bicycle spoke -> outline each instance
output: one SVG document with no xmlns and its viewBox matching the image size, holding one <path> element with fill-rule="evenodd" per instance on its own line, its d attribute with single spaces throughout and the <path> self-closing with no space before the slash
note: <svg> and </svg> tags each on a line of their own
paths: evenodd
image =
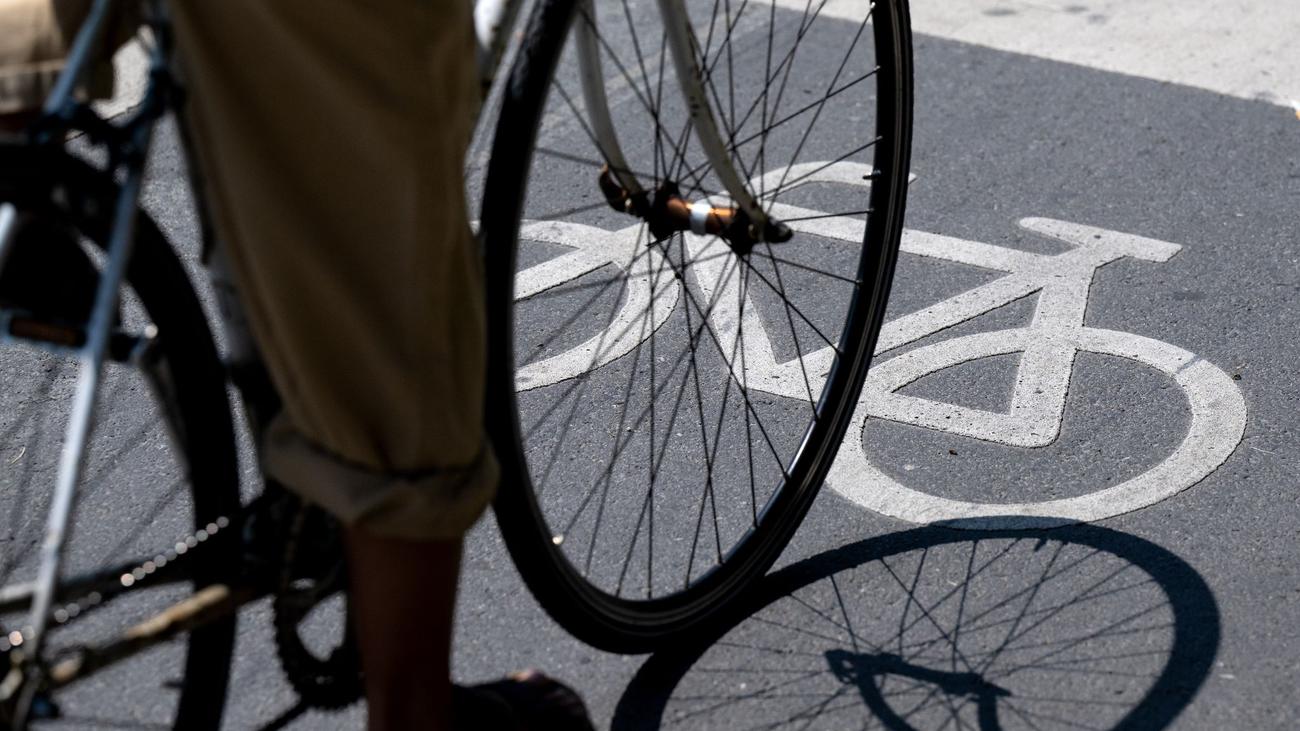
<svg viewBox="0 0 1300 731">
<path fill-rule="evenodd" d="M 804 383 L 812 418 L 816 420 L 816 400 L 812 392 L 812 387 L 804 359 L 804 354 L 793 319 L 792 310 L 780 272 L 780 268 L 772 257 L 770 243 L 764 242 L 764 248 L 773 266 L 774 275 L 777 282 L 778 292 L 785 310 L 786 317 L 791 336 L 795 343 L 796 359 L 799 363 Z"/>
<path fill-rule="evenodd" d="M 874 77 L 880 71 L 877 67 L 832 92 L 822 99 L 810 103 L 772 124 L 766 129 L 753 133 L 737 142 L 735 148 L 728 151 L 734 153 L 744 146 L 762 138 L 764 134 L 789 123 L 809 112 L 814 111 L 830 99 Z M 842 161 L 871 147 L 879 141 L 878 137 L 870 142 L 843 154 L 826 164 L 826 166 Z M 688 172 L 688 175 L 697 174 L 709 164 L 705 162 Z M 766 196 L 771 197 L 773 191 L 768 190 Z M 789 181 L 786 186 L 792 186 L 794 181 Z"/>
<path fill-rule="evenodd" d="M 590 382 L 585 380 L 577 380 L 573 382 L 579 385 L 579 390 L 573 401 L 574 405 L 560 435 L 561 440 L 567 436 L 577 409 L 581 402 L 581 398 Z M 613 322 L 617 311 L 612 311 L 602 330 L 602 337 L 593 350 L 593 356 L 588 368 L 594 368 L 596 363 L 604 354 L 602 348 L 605 336 Z M 537 482 L 537 493 L 539 500 L 544 491 L 550 474 L 559 456 L 559 452 L 553 452 Z M 605 289 L 615 280 L 607 280 L 606 286 L 591 299 L 587 303 L 587 307 L 581 308 L 584 310 L 591 306 Z M 641 255 L 637 253 L 628 264 L 626 270 L 629 271 L 635 266 Z M 626 280 L 619 278 L 620 288 L 617 296 L 621 297 L 626 288 Z M 575 316 L 566 321 L 565 325 L 571 324 L 577 318 Z M 540 425 L 541 420 L 530 429 L 530 433 Z M 555 402 L 556 407 L 563 402 L 563 397 Z M 549 410 L 543 414 L 543 419 L 551 412 Z M 621 332 L 615 339 L 622 337 Z"/>
<path fill-rule="evenodd" d="M 644 56 L 641 50 L 635 23 L 632 16 L 627 0 L 622 0 L 621 5 L 623 9 L 624 15 L 631 38 L 631 42 L 641 74 L 641 78 L 646 86 L 645 91 L 647 100 L 653 96 L 650 86 L 650 75 L 647 69 Z M 657 114 L 652 108 L 652 113 Z"/>
<path fill-rule="evenodd" d="M 594 168 L 609 164 L 608 159 L 600 159 L 573 154 L 547 147 L 539 147 L 536 154 L 572 162 L 589 165 Z M 648 177 L 652 178 L 657 174 L 631 169 L 622 168 L 617 172 L 627 172 L 640 177 Z M 583 208 L 578 208 L 561 212 L 552 216 L 581 212 L 589 209 Z M 548 220 L 548 216 L 538 216 L 535 220 Z M 608 205 L 603 203 L 593 204 L 594 208 Z M 595 142 L 593 134 L 592 142 Z"/>
<path fill-rule="evenodd" d="M 656 480 L 659 466 L 656 462 L 655 448 L 656 436 L 656 408 L 657 400 L 651 400 L 649 404 L 649 423 L 647 467 L 649 471 L 649 487 L 647 493 L 648 522 L 646 572 L 646 598 L 653 598 L 653 553 L 654 531 L 654 503 Z M 650 335 L 649 364 L 651 392 L 656 391 L 656 341 L 657 329 L 652 329 Z M 651 322 L 653 322 L 654 295 L 655 278 L 651 278 Z M 668 433 L 671 434 L 672 424 L 670 423 Z"/>
<path fill-rule="evenodd" d="M 620 436 L 621 442 L 616 441 L 610 458 L 605 462 L 606 466 L 602 474 L 601 482 L 607 483 L 612 477 L 614 465 L 621 451 L 631 440 L 632 436 Z M 648 414 L 648 410 L 644 410 L 628 428 L 625 418 L 620 418 L 617 434 L 632 434 L 644 421 Z M 576 513 L 580 513 L 597 486 L 593 485 L 584 496 L 574 516 L 565 526 L 565 534 L 571 529 L 576 519 Z M 681 367 L 687 360 L 689 352 L 681 354 L 668 374 L 671 378 L 676 372 L 677 368 Z M 629 402 L 628 393 L 625 393 L 623 403 L 625 407 Z M 659 391 L 651 392 L 651 399 L 660 396 Z M 703 331 L 707 326 L 702 322 L 699 329 Z"/>
<path fill-rule="evenodd" d="M 637 83 L 628 72 L 603 37 L 598 32 L 594 35 L 605 50 L 606 56 L 613 62 L 635 97 L 655 121 L 656 135 L 662 127 L 657 111 L 649 98 L 642 95 Z M 557 90 L 568 107 L 573 117 L 578 123 L 596 151 L 600 153 L 602 157 L 606 156 L 589 124 L 579 110 L 571 95 L 565 90 L 563 85 L 557 80 L 551 83 Z M 611 170 L 616 169 L 606 158 L 604 164 L 609 166 Z M 682 156 L 686 153 L 682 150 L 675 151 Z"/>
<path fill-rule="evenodd" d="M 820 119 L 826 104 L 830 98 L 830 93 L 843 72 L 853 51 L 861 37 L 866 24 L 865 19 L 863 24 L 859 26 L 844 58 L 837 69 L 827 87 L 827 95 L 821 99 L 811 120 L 790 158 L 790 162 L 786 169 L 787 176 L 793 164 L 798 160 L 799 156 Z M 779 191 L 785 182 L 785 175 L 776 187 Z M 772 195 L 772 202 L 776 203 L 776 195 Z"/>
<path fill-rule="evenodd" d="M 685 322 L 687 334 L 687 342 L 691 359 L 689 374 L 694 384 L 702 454 L 706 467 L 704 496 L 701 500 L 697 517 L 685 574 L 683 588 L 689 586 L 701 529 L 706 501 L 711 503 L 715 528 L 717 523 L 716 497 L 713 492 L 714 456 L 711 452 L 709 438 L 705 422 L 703 393 L 700 387 L 698 360 L 696 348 L 697 338 L 689 308 L 685 312 Z M 684 236 L 678 236 L 679 254 L 684 261 L 687 259 Z M 720 534 L 715 529 L 715 539 L 718 559 L 721 560 L 722 551 Z M 726 397 L 724 393 L 724 410 Z"/>
<path fill-rule="evenodd" d="M 748 257 L 739 257 L 748 269 L 771 290 L 783 299 L 789 310 L 795 314 L 827 344 L 837 355 L 841 355 L 838 344 L 826 335 L 799 308 L 788 302 L 779 286 L 775 285 L 748 261 Z"/>
<path fill-rule="evenodd" d="M 816 168 L 781 184 L 781 186 L 768 191 L 769 199 L 774 200 L 775 196 L 792 188 L 809 178 L 878 144 L 882 138 L 877 137 L 850 151 L 834 159 L 822 164 Z M 845 214 L 835 214 L 840 217 Z"/>
<path fill-rule="evenodd" d="M 608 291 L 608 287 L 616 282 L 620 285 L 616 297 L 622 297 L 627 291 L 627 278 L 610 279 L 592 294 L 578 311 L 571 315 L 556 328 L 556 333 L 562 333 L 569 327 L 581 319 L 588 309 L 596 303 Z M 599 346 L 603 344 L 609 333 L 608 329 L 613 323 L 615 312 L 606 323 L 594 354 L 590 367 L 594 368 L 600 358 L 607 354 Z M 561 282 L 545 290 L 540 291 L 532 296 L 542 295 L 548 292 L 554 292 L 556 297 L 575 290 L 562 287 L 565 283 Z M 640 254 L 634 256 L 628 263 L 626 271 L 631 271 L 649 250 L 647 249 Z M 538 345 L 534 348 L 539 350 L 551 344 L 553 338 Z M 616 334 L 612 341 L 617 342 L 627 330 Z"/>
<path fill-rule="evenodd" d="M 599 43 L 605 52 L 604 57 L 608 58 L 614 63 L 616 68 L 635 98 L 649 115 L 654 124 L 654 134 L 657 136 L 663 133 L 663 124 L 659 114 L 659 110 L 652 101 L 649 92 L 650 76 L 645 72 L 644 59 L 640 54 L 638 44 L 638 62 L 643 70 L 642 79 L 646 87 L 646 94 L 643 94 L 639 84 L 632 76 L 603 35 L 599 34 L 598 29 L 595 35 Z M 676 154 L 684 156 L 686 152 L 682 149 L 675 149 Z M 632 32 L 635 40 L 635 31 Z M 593 136 L 592 141 L 596 142 Z M 575 117 L 577 113 L 575 107 Z"/>
<path fill-rule="evenodd" d="M 789 267 L 795 268 L 852 285 L 857 286 L 861 284 L 861 279 L 850 278 L 837 273 L 811 266 L 777 256 L 770 250 L 766 257 L 774 262 L 778 262 Z M 788 222 L 795 219 L 783 219 L 783 222 Z"/>
<path fill-rule="evenodd" d="M 759 110 L 769 97 L 768 92 L 769 88 L 792 62 L 799 43 L 810 27 L 801 21 L 800 25 L 790 49 L 778 64 L 776 68 L 771 70 L 765 75 L 762 90 L 751 104 L 740 121 L 733 124 L 738 130 L 743 128 L 755 111 Z M 822 5 L 818 9 L 825 4 L 829 0 L 821 0 Z M 765 124 L 763 129 L 771 129 Z M 775 10 L 775 3 L 771 7 Z M 760 135 L 761 131 L 754 136 Z"/>
<path fill-rule="evenodd" d="M 613 453 L 611 451 L 603 481 L 601 499 L 598 506 L 589 546 L 589 550 L 586 562 L 586 570 L 588 574 L 599 532 L 605 503 L 614 468 L 618 461 L 621 450 L 616 440 Z M 623 409 L 621 410 L 618 434 L 622 431 L 631 401 L 631 395 L 635 380 L 635 367 L 630 374 L 623 395 Z M 560 535 L 566 535 L 571 531 L 590 495 L 589 493 Z M 633 364 L 639 359 L 640 351 L 644 338 L 639 338 L 637 346 L 633 354 Z M 642 319 L 643 335 L 647 321 Z"/>
<path fill-rule="evenodd" d="M 772 2 L 769 8 L 767 42 L 764 57 L 764 72 L 762 76 L 766 79 L 771 78 L 772 55 L 776 23 L 776 3 Z M 766 144 L 767 138 L 765 135 L 760 143 L 757 155 L 757 166 L 759 170 L 760 189 L 756 193 L 759 200 L 763 200 L 767 169 L 766 164 Z M 766 84 L 758 96 L 762 101 L 761 118 L 761 127 L 766 130 L 769 118 Z M 742 126 L 747 119 L 737 123 L 738 127 Z M 731 119 L 735 120 L 735 112 L 733 108 Z"/>
<path fill-rule="evenodd" d="M 791 46 L 785 70 L 778 88 L 776 96 L 771 105 L 771 112 L 774 116 L 778 112 L 793 69 L 795 56 L 800 44 L 795 41 Z M 771 130 L 767 123 L 769 118 L 765 116 L 761 118 L 763 126 L 763 139 L 759 147 L 761 153 L 766 150 L 766 143 Z M 806 0 L 804 15 L 800 23 L 800 30 L 806 33 L 807 29 L 811 27 L 811 21 L 807 21 L 808 12 L 812 4 L 812 0 Z M 768 109 L 767 98 L 770 85 L 765 85 L 762 92 L 764 113 Z M 813 21 L 819 15 L 827 0 L 821 0 L 822 4 L 818 6 L 818 11 L 814 14 Z"/>
<path fill-rule="evenodd" d="M 826 219 L 827 218 L 840 218 L 857 215 L 863 215 L 871 213 L 872 209 L 863 209 L 863 210 L 843 212 L 831 214 L 826 214 L 787 218 L 783 218 L 782 222 L 787 224 L 802 221 Z M 828 274 L 828 276 L 837 276 L 832 274 Z"/>
<path fill-rule="evenodd" d="M 754 467 L 753 443 L 751 419 L 750 411 L 744 411 L 745 421 L 746 446 L 752 514 L 752 524 L 757 527 L 757 506 L 756 481 Z M 745 304 L 748 300 L 750 270 L 746 269 L 742 275 L 741 284 L 739 291 L 739 305 L 740 315 L 738 319 L 738 336 L 737 341 L 740 346 L 742 365 L 744 364 L 743 329 Z M 745 383 L 748 383 L 747 376 Z"/>
<path fill-rule="evenodd" d="M 757 421 L 759 429 L 763 436 L 765 441 L 773 456 L 781 466 L 783 477 L 787 476 L 784 465 L 779 453 L 760 421 Z M 695 306 L 703 322 L 707 323 L 707 312 L 703 310 L 687 290 L 687 298 L 688 306 Z M 709 333 L 711 341 L 720 354 L 725 352 L 721 342 L 711 328 L 706 327 L 705 331 Z M 746 393 L 744 400 L 746 409 L 757 417 L 754 407 Z M 738 378 L 732 365 L 729 361 L 727 367 L 730 377 L 744 383 L 742 379 Z M 736 257 L 737 261 L 748 265 L 744 257 Z"/>
</svg>

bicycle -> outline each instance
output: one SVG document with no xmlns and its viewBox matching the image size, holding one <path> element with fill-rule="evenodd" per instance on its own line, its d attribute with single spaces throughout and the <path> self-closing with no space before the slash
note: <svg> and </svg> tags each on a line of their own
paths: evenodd
<svg viewBox="0 0 1300 731">
<path fill-rule="evenodd" d="M 496 513 L 512 556 L 541 604 L 576 637 L 606 649 L 640 653 L 702 625 L 771 564 L 805 514 L 844 434 L 881 322 L 901 230 L 910 142 L 911 70 L 906 0 L 875 2 L 855 26 L 819 21 L 828 0 L 805 4 L 797 26 L 777 28 L 778 4 L 763 7 L 769 42 L 758 77 L 762 91 L 746 111 L 735 107 L 735 90 L 747 81 L 735 35 L 760 28 L 744 9 L 716 4 L 706 32 L 695 31 L 681 1 L 661 0 L 657 59 L 647 66 L 636 31 L 654 27 L 644 10 L 623 6 L 642 76 L 631 75 L 589 1 L 542 0 L 533 9 L 507 80 L 484 191 L 482 226 L 490 311 L 489 420 L 504 472 Z M 219 361 L 203 312 L 179 262 L 147 215 L 136 212 L 152 130 L 165 111 L 183 116 L 182 90 L 169 73 L 170 39 L 161 0 L 150 0 L 150 86 L 140 107 L 119 123 L 102 121 L 71 95 L 102 29 L 110 0 L 98 0 L 29 144 L 0 146 L 0 270 L 11 251 L 19 218 L 73 230 L 86 240 L 51 244 L 69 275 L 62 287 L 35 287 L 30 301 L 4 304 L 0 340 L 41 347 L 20 352 L 17 372 L 39 374 L 35 393 L 7 385 L 4 435 L 16 434 L 17 420 L 68 386 L 50 352 L 78 357 L 77 391 L 40 555 L 16 553 L 5 568 L 37 578 L 0 588 L 0 619 L 13 630 L 0 644 L 12 667 L 0 686 L 9 725 L 21 728 L 57 714 L 61 701 L 75 701 L 76 681 L 112 667 L 119 676 L 155 677 L 167 665 L 183 673 L 175 708 L 164 711 L 175 728 L 215 728 L 222 714 L 238 607 L 272 593 L 282 614 L 281 655 L 293 655 L 289 676 L 304 699 L 320 706 L 351 700 L 358 690 L 347 641 L 325 657 L 310 653 L 295 634 L 296 622 L 343 585 L 339 566 L 297 546 L 335 542 L 329 523 L 269 485 L 264 495 L 241 509 L 236 448 L 225 378 L 237 385 L 254 432 L 274 408 L 274 393 L 256 362 L 216 254 L 214 281 L 227 321 L 228 364 Z M 562 217 L 577 226 L 629 221 L 642 232 L 611 280 L 579 286 L 606 299 L 570 302 L 591 317 L 565 317 L 566 336 L 528 342 L 530 298 L 554 313 L 565 288 L 533 293 L 515 313 L 516 288 L 549 241 L 529 222 L 519 246 L 520 222 Z M 598 505 L 592 527 L 573 520 L 558 530 L 554 489 L 542 495 L 558 461 L 593 442 L 569 437 L 582 398 L 639 367 L 648 354 L 650 389 L 624 385 L 619 440 L 571 519 Z M 104 446 L 89 442 L 102 373 L 112 396 L 151 392 L 183 460 L 169 470 L 101 456 Z M 807 421 L 778 427 L 759 412 L 781 407 L 748 395 L 745 325 L 771 304 L 788 322 L 788 341 L 777 346 L 804 374 Z M 780 218 L 780 198 L 834 200 L 837 181 L 819 173 L 851 157 L 871 159 L 856 170 L 871 182 L 866 208 L 852 185 L 838 218 L 866 217 L 863 248 L 837 264 Z M 656 379 L 657 345 L 679 321 L 686 317 L 684 351 L 668 374 L 681 382 L 666 429 L 674 431 L 690 381 L 703 448 L 687 459 L 669 451 L 655 403 L 668 387 Z M 134 534 L 115 522 L 140 506 L 112 502 L 106 490 L 87 490 L 74 500 L 87 465 L 95 478 L 120 468 L 179 473 L 184 487 L 157 496 Z M 821 98 L 788 113 L 780 106 L 813 28 L 852 39 Z M 570 350 L 575 340 L 594 343 L 588 368 L 569 373 L 560 388 L 529 387 L 515 400 L 520 376 L 549 347 Z M 693 544 L 656 555 L 654 545 L 683 543 L 655 531 L 656 492 L 672 498 L 668 475 L 705 486 L 697 503 L 674 508 Z M 831 101 L 843 102 L 860 93 L 845 109 L 877 126 L 837 161 L 814 128 Z M 526 194 L 576 166 L 597 192 L 597 204 L 540 212 Z M 485 87 L 490 84 L 517 1 L 478 9 Z M 646 563 L 615 569 L 593 561 L 604 516 L 618 519 L 628 556 L 644 542 Z M 649 499 L 610 494 L 612 479 L 626 480 L 625 446 L 649 442 Z M 100 424 L 100 438 L 152 439 L 153 414 L 126 411 L 123 423 Z M 68 531 L 76 503 L 79 529 L 124 536 L 108 554 L 79 552 Z M 702 308 L 688 280 L 725 263 L 712 291 L 738 294 L 735 310 L 714 298 Z M 623 89 L 651 119 L 650 139 L 641 138 L 606 95 Z M 76 130 L 109 154 L 106 172 L 68 154 L 63 140 Z M 550 147 L 566 111 L 590 150 Z M 626 344 L 614 325 L 650 331 L 649 343 L 614 355 L 603 343 Z M 611 302 L 645 305 L 640 321 L 592 315 Z M 144 664 L 142 652 L 183 636 L 183 655 Z M 546 436 L 528 418 L 567 408 L 568 421 Z M 706 506 L 712 517 L 713 560 L 697 559 Z M 658 309 L 669 281 L 688 306 L 674 314 Z M 815 335 L 832 346 L 833 357 L 805 355 L 800 344 Z M 711 321 L 736 315 L 735 342 L 723 343 Z M 705 427 L 705 394 L 721 390 L 715 426 Z M 64 306 L 63 290 L 96 292 L 81 309 Z M 24 452 L 4 459 L 29 474 L 45 470 Z M 767 159 L 790 140 L 794 160 L 768 169 Z M 683 95 L 663 94 L 670 62 Z M 535 152 L 572 167 L 529 167 Z M 623 594 L 627 577 L 648 587 L 644 598 Z M 14 502 L 43 504 L 24 481 Z M 577 26 L 571 58 L 560 58 L 569 25 Z M 791 48 L 781 56 L 770 41 L 789 29 Z M 720 502 L 738 476 L 748 496 Z M 565 87 L 581 76 L 585 111 Z M 644 416 L 627 423 L 631 399 L 644 399 Z M 605 83 L 606 62 L 629 84 Z M 581 560 L 566 551 L 584 542 L 590 549 Z M 863 72 L 841 80 L 850 59 Z M 686 568 L 665 584 L 665 572 L 675 564 Z M 731 399 L 745 407 L 727 422 Z M 649 299 L 630 299 L 648 281 Z M 146 618 L 120 632 L 129 614 Z M 728 115 L 717 85 L 726 79 Z M 769 289 L 750 296 L 750 279 Z M 205 247 L 212 244 L 200 204 Z M 132 368 L 104 371 L 104 360 Z M 755 464 L 754 446 L 771 452 Z M 813 296 L 816 311 L 794 298 Z M 741 429 L 756 441 L 735 442 Z"/>
</svg>

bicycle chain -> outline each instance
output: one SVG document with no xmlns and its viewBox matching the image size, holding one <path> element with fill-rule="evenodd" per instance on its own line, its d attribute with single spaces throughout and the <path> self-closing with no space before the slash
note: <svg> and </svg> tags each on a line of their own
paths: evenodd
<svg viewBox="0 0 1300 731">
<path fill-rule="evenodd" d="M 122 589 L 114 592 L 108 599 L 126 593 L 165 567 L 184 561 L 191 552 L 229 526 L 229 518 L 221 516 L 177 542 L 169 549 L 140 564 L 131 570 L 123 572 L 118 580 Z M 101 591 L 92 591 L 85 595 L 64 603 L 50 614 L 54 626 L 62 626 L 104 605 L 106 601 Z M 0 653 L 6 653 L 13 649 L 21 647 L 31 636 L 31 627 L 13 630 L 0 637 Z"/>
<path fill-rule="evenodd" d="M 321 709 L 341 709 L 357 701 L 363 694 L 359 658 L 349 625 L 342 642 L 323 660 L 306 648 L 296 628 L 319 600 L 341 590 L 345 582 L 337 529 L 326 515 L 279 488 L 269 488 L 250 505 L 249 516 L 253 521 L 266 521 L 279 535 L 261 534 L 246 542 L 246 546 L 270 540 L 282 546 L 272 600 L 274 639 L 283 673 L 305 704 Z M 53 626 L 64 626 L 107 604 L 110 600 L 139 587 L 162 569 L 188 560 L 192 553 L 230 525 L 230 520 L 223 515 L 118 577 L 121 588 L 108 595 L 96 590 L 60 605 L 51 615 Z M 30 627 L 0 635 L 0 657 L 20 648 L 32 636 Z M 301 554 L 298 549 L 305 536 L 314 536 L 320 542 L 313 554 Z"/>
<path fill-rule="evenodd" d="M 177 542 L 169 549 L 140 564 L 133 569 L 122 573 L 118 579 L 122 589 L 113 591 L 108 599 L 127 593 L 165 567 L 176 564 L 230 525 L 229 517 L 221 516 Z M 0 728 L 7 728 L 12 721 L 13 704 L 19 702 L 19 695 L 28 675 L 23 669 L 23 665 L 10 656 L 11 652 L 22 652 L 22 646 L 32 637 L 32 628 L 15 629 L 0 636 L 0 667 L 5 667 L 0 684 Z M 91 591 L 83 597 L 64 603 L 51 613 L 52 626 L 62 626 L 106 604 L 107 600 L 100 591 Z M 43 692 L 38 691 L 33 701 L 31 718 L 57 718 L 59 713 L 58 705 Z"/>
</svg>

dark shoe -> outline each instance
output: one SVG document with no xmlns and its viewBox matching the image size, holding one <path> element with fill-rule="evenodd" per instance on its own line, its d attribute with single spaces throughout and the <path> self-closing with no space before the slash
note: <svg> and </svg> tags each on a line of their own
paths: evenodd
<svg viewBox="0 0 1300 731">
<path fill-rule="evenodd" d="M 530 670 L 513 674 L 502 680 L 478 685 L 453 687 L 453 730 L 468 731 L 472 729 L 499 729 L 503 731 L 595 731 L 582 698 L 569 687 L 539 672 Z"/>
</svg>

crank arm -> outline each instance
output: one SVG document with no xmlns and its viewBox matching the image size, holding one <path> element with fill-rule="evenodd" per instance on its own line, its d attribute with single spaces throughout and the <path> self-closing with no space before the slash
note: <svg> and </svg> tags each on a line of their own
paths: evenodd
<svg viewBox="0 0 1300 731">
<path fill-rule="evenodd" d="M 169 639 L 182 632 L 195 629 L 235 613 L 243 605 L 259 597 L 261 593 L 250 587 L 233 588 L 224 584 L 217 584 L 208 587 L 129 628 L 119 637 L 98 645 L 81 647 L 53 663 L 46 674 L 46 685 L 50 690 L 62 687 Z"/>
</svg>

